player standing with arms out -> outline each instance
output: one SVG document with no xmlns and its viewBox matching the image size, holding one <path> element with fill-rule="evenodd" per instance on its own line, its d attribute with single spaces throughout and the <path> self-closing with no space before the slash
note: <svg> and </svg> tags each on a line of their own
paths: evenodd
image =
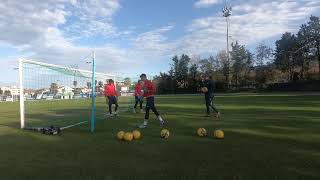
<svg viewBox="0 0 320 180">
<path fill-rule="evenodd" d="M 114 83 L 115 82 L 111 79 L 109 79 L 108 81 L 107 79 L 107 84 L 105 84 L 104 89 L 104 93 L 106 97 L 106 101 L 108 105 L 109 109 L 109 113 L 105 114 L 108 116 L 112 116 L 115 115 L 116 117 L 117 113 L 118 105 L 117 98 L 117 94 L 116 89 Z M 112 114 L 112 105 L 115 104 L 114 114 Z"/>
<path fill-rule="evenodd" d="M 160 125 L 165 125 L 166 123 L 162 118 L 158 112 L 155 106 L 155 97 L 156 89 L 154 84 L 149 80 L 147 78 L 146 74 L 141 74 L 140 78 L 144 83 L 143 88 L 142 86 L 143 92 L 143 96 L 146 97 L 146 109 L 145 118 L 143 124 L 140 125 L 139 128 L 146 128 L 148 124 L 149 117 L 149 113 L 150 109 L 152 110 L 157 117 L 160 122 Z"/>
<path fill-rule="evenodd" d="M 210 109 L 212 109 L 216 114 L 216 116 L 219 120 L 221 115 L 217 108 L 215 107 L 213 102 L 214 94 L 215 83 L 209 75 L 204 75 L 206 76 L 202 76 L 202 81 L 201 86 L 202 91 L 205 95 L 205 99 L 207 115 L 209 118 L 210 114 Z"/>
<path fill-rule="evenodd" d="M 144 82 L 140 80 L 139 80 L 135 87 L 135 104 L 133 109 L 133 113 L 136 113 L 136 109 L 139 102 L 140 104 L 140 111 L 141 113 L 145 112 L 143 110 L 142 104 L 143 106 L 143 92 L 142 88 L 144 84 Z"/>
</svg>

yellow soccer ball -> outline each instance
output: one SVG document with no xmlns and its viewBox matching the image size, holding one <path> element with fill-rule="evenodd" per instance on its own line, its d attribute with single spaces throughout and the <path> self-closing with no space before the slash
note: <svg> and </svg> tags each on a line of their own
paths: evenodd
<svg viewBox="0 0 320 180">
<path fill-rule="evenodd" d="M 132 141 L 133 139 L 133 134 L 130 132 L 126 132 L 124 135 L 124 140 L 127 141 Z"/>
<path fill-rule="evenodd" d="M 224 137 L 224 131 L 222 130 L 215 130 L 214 133 L 214 137 L 218 139 L 223 139 Z"/>
<path fill-rule="evenodd" d="M 197 135 L 201 137 L 206 136 L 207 136 L 207 132 L 205 128 L 199 128 L 197 131 Z"/>
<path fill-rule="evenodd" d="M 141 138 L 141 134 L 140 131 L 136 130 L 135 129 L 132 133 L 133 135 L 133 139 L 140 139 Z"/>
<path fill-rule="evenodd" d="M 208 92 L 208 88 L 206 87 L 202 87 L 201 89 L 203 93 L 204 93 Z"/>
<path fill-rule="evenodd" d="M 169 130 L 166 129 L 162 129 L 160 134 L 161 138 L 167 139 L 170 135 L 170 134 Z"/>
<path fill-rule="evenodd" d="M 123 131 L 119 131 L 117 134 L 117 139 L 119 140 L 123 140 L 125 132 Z"/>
</svg>

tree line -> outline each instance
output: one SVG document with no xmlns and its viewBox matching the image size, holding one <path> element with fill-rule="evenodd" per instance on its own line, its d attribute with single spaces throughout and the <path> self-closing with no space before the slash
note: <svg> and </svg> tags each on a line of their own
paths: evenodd
<svg viewBox="0 0 320 180">
<path fill-rule="evenodd" d="M 3 96 L 1 95 L 6 96 L 11 96 L 11 91 L 7 90 L 3 91 L 0 87 L 0 96 Z"/>
<path fill-rule="evenodd" d="M 235 91 L 235 92 L 247 90 L 265 90 L 276 84 L 287 83 L 291 83 L 305 81 L 315 81 L 320 80 L 320 24 L 319 17 L 311 16 L 307 23 L 301 25 L 297 33 L 285 32 L 280 39 L 275 42 L 275 50 L 261 42 L 252 53 L 246 46 L 241 44 L 237 41 L 231 44 L 231 49 L 229 54 L 225 51 L 220 51 L 215 55 L 211 55 L 207 58 L 201 58 L 198 56 L 191 57 L 185 54 L 173 56 L 171 62 L 169 72 L 162 72 L 154 78 L 159 94 L 182 93 L 196 93 L 201 74 L 208 74 L 212 76 L 216 83 L 217 91 Z"/>
</svg>

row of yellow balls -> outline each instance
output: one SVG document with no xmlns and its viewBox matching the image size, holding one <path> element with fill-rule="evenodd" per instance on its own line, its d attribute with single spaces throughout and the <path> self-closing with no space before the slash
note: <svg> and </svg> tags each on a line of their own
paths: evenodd
<svg viewBox="0 0 320 180">
<path fill-rule="evenodd" d="M 131 132 L 129 132 L 119 131 L 117 134 L 117 138 L 120 140 L 131 141 L 135 139 L 136 140 L 141 138 L 141 134 L 140 131 L 136 130 L 135 130 Z"/>
<path fill-rule="evenodd" d="M 119 131 L 117 134 L 117 138 L 120 140 L 131 141 L 133 140 L 137 140 L 141 138 L 142 136 L 141 132 L 137 130 L 133 130 L 135 131 L 129 132 Z M 213 135 L 215 138 L 222 139 L 224 138 L 224 131 L 219 129 L 214 131 Z M 166 129 L 162 129 L 160 133 L 160 137 L 165 139 L 169 138 L 170 134 L 169 130 Z M 207 130 L 204 128 L 199 128 L 197 131 L 197 135 L 201 137 L 207 136 Z"/>
<path fill-rule="evenodd" d="M 223 139 L 224 137 L 224 131 L 219 129 L 217 131 L 216 129 L 213 133 L 213 137 L 217 138 L 218 139 Z M 207 130 L 204 128 L 199 128 L 197 131 L 197 135 L 201 137 L 207 136 L 208 134 L 207 135 Z"/>
<path fill-rule="evenodd" d="M 117 134 L 117 139 L 119 140 L 123 140 L 128 141 L 137 140 L 141 138 L 142 136 L 141 132 L 137 130 L 133 130 L 135 131 L 129 132 L 119 131 Z M 165 129 L 162 129 L 160 133 L 160 137 L 166 139 L 168 138 L 170 134 L 169 130 Z"/>
</svg>

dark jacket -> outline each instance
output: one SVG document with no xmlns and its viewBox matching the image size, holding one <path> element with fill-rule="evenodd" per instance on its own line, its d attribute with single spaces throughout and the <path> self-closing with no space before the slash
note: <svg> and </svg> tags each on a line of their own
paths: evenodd
<svg viewBox="0 0 320 180">
<path fill-rule="evenodd" d="M 212 96 L 214 95 L 215 83 L 213 80 L 205 80 L 201 82 L 201 87 L 205 87 L 209 90 L 204 94 L 207 96 Z"/>
</svg>

